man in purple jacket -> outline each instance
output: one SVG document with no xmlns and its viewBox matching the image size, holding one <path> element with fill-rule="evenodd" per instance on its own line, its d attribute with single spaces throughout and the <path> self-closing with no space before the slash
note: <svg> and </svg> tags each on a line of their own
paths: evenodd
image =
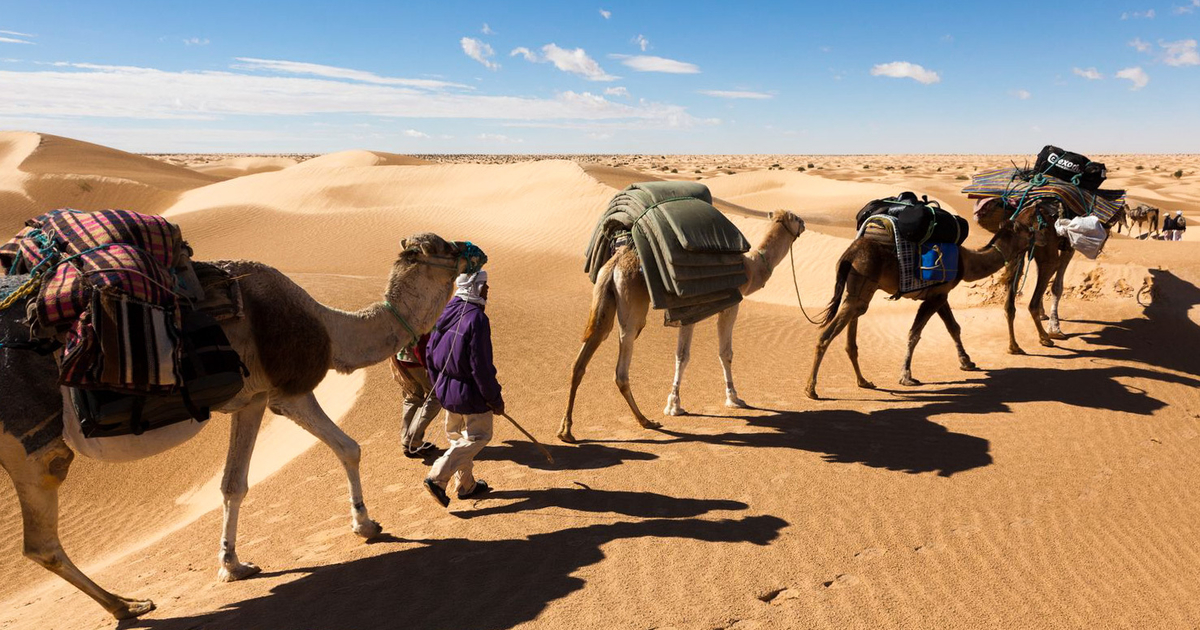
<svg viewBox="0 0 1200 630">
<path fill-rule="evenodd" d="M 504 403 L 493 363 L 490 323 L 484 311 L 488 294 L 487 273 L 482 270 L 470 275 L 462 274 L 456 280 L 456 291 L 435 325 L 426 348 L 426 365 L 435 395 L 446 411 L 445 425 L 449 446 L 445 453 L 434 463 L 424 483 L 426 489 L 444 508 L 450 503 L 446 491 L 452 477 L 457 479 L 457 498 L 465 499 L 486 493 L 490 489 L 486 482 L 473 478 L 473 459 L 492 438 L 493 413 L 504 414 Z"/>
</svg>

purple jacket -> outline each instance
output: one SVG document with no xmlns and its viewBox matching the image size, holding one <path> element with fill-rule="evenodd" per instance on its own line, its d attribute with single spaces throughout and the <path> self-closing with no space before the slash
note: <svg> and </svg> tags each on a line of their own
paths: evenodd
<svg viewBox="0 0 1200 630">
<path fill-rule="evenodd" d="M 426 348 L 426 367 L 437 398 L 446 410 L 464 415 L 490 411 L 489 403 L 495 405 L 502 404 L 501 387 L 496 378 L 496 370 L 493 363 L 490 323 L 482 307 L 455 297 L 447 305 L 434 327 Z"/>
</svg>

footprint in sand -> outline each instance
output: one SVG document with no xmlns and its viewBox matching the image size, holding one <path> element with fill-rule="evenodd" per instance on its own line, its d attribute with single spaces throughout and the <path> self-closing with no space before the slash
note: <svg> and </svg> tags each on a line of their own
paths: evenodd
<svg viewBox="0 0 1200 630">
<path fill-rule="evenodd" d="M 784 588 L 774 589 L 758 595 L 756 598 L 765 603 L 769 603 L 773 605 L 778 605 L 783 602 L 789 600 L 798 599 L 801 595 L 798 590 L 782 587 Z"/>
<path fill-rule="evenodd" d="M 862 550 L 854 555 L 854 559 L 861 561 L 868 561 L 882 556 L 886 554 L 886 549 L 872 547 Z"/>
<path fill-rule="evenodd" d="M 913 548 L 916 553 L 926 554 L 937 553 L 945 550 L 947 546 L 943 543 L 929 543 Z"/>
<path fill-rule="evenodd" d="M 860 583 L 860 579 L 853 575 L 847 574 L 841 574 L 832 580 L 821 583 L 825 588 L 834 589 L 851 587 Z"/>
</svg>

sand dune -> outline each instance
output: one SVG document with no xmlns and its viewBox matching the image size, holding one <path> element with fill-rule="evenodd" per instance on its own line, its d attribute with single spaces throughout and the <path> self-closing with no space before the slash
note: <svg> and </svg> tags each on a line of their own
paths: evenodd
<svg viewBox="0 0 1200 630">
<path fill-rule="evenodd" d="M 238 553 L 265 568 L 264 576 L 236 584 L 215 584 L 220 518 L 216 488 L 228 440 L 225 417 L 176 450 L 131 464 L 106 465 L 78 458 L 62 493 L 64 547 L 99 583 L 122 594 L 153 598 L 161 608 L 132 626 L 169 630 L 192 628 L 593 627 L 763 628 L 784 627 L 1195 627 L 1200 621 L 1196 539 L 1198 462 L 1200 245 L 1114 237 L 1097 261 L 1075 261 L 1061 311 L 1069 338 L 1054 348 L 1039 347 L 1022 297 L 1016 335 L 1030 356 L 1008 356 L 1006 324 L 991 280 L 957 289 L 952 299 L 968 350 L 984 372 L 961 373 L 950 338 L 937 320 L 926 329 L 913 366 L 921 387 L 895 386 L 916 303 L 875 298 L 858 331 L 864 371 L 881 389 L 857 389 L 839 338 L 822 367 L 819 402 L 801 395 L 818 330 L 801 318 L 786 258 L 764 289 L 743 303 L 735 337 L 734 381 L 755 410 L 725 410 L 713 323 L 699 324 L 682 396 L 693 416 L 665 419 L 662 433 L 639 429 L 612 381 L 617 345 L 610 338 L 597 354 L 578 394 L 575 446 L 549 444 L 557 463 L 550 467 L 514 429 L 500 422 L 476 469 L 498 491 L 444 512 L 416 488 L 426 465 L 399 455 L 399 397 L 385 365 L 324 382 L 319 397 L 362 447 L 366 503 L 391 536 L 366 546 L 349 532 L 344 475 L 334 456 L 283 420 L 273 420 L 259 439 L 251 490 L 242 510 Z M 350 309 L 377 300 L 401 238 L 423 231 L 476 242 L 489 253 L 496 358 L 510 413 L 543 440 L 551 442 L 566 401 L 568 375 L 585 324 L 592 288 L 582 271 L 584 249 L 595 221 L 617 188 L 654 178 L 700 179 L 753 244 L 766 233 L 766 212 L 785 207 L 805 217 L 809 229 L 793 245 L 800 296 L 811 315 L 830 298 L 835 263 L 853 236 L 853 214 L 868 200 L 906 190 L 929 194 L 964 216 L 969 206 L 958 191 L 973 170 L 1006 163 L 1010 156 L 636 156 L 528 161 L 494 156 L 433 163 L 374 151 L 347 151 L 298 162 L 293 156 L 197 160 L 194 170 L 52 136 L 0 133 L 0 227 L 12 231 L 27 217 L 58 205 L 102 204 L 162 213 L 179 223 L 200 259 L 253 258 L 278 266 L 324 303 Z M 0 628 L 109 628 L 115 625 L 87 598 L 21 556 L 21 521 L 10 485 L 0 486 Z M 1113 156 L 1113 186 L 1129 186 L 1132 196 L 1196 216 L 1200 194 L 1191 174 L 1195 157 Z M 675 334 L 652 312 L 630 371 L 639 405 L 656 420 L 673 377 Z M 987 242 L 978 228 L 969 245 Z M 445 442 L 436 424 L 427 437 Z"/>
</svg>

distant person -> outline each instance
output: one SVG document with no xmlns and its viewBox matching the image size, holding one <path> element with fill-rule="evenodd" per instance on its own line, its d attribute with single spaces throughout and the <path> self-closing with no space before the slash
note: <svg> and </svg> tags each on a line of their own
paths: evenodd
<svg viewBox="0 0 1200 630">
<path fill-rule="evenodd" d="M 1161 231 L 1163 241 L 1164 240 L 1169 241 L 1173 240 L 1174 233 L 1175 219 L 1167 211 L 1163 217 Z"/>
<path fill-rule="evenodd" d="M 473 475 L 473 459 L 492 438 L 493 414 L 503 414 L 505 408 L 493 361 L 490 322 L 484 311 L 489 291 L 486 272 L 481 270 L 473 274 L 461 274 L 456 280 L 456 290 L 434 327 L 427 348 L 426 365 L 436 396 L 446 411 L 444 424 L 450 446 L 433 465 L 424 482 L 425 488 L 443 508 L 448 506 L 449 498 L 446 491 L 452 478 L 456 480 L 457 498 L 466 499 L 486 493 L 491 489 L 483 480 L 477 480 Z"/>
<path fill-rule="evenodd" d="M 1182 215 L 1182 211 L 1177 211 L 1174 223 L 1174 233 L 1173 240 L 1178 241 L 1182 240 L 1183 234 L 1186 230 L 1186 220 Z"/>
<path fill-rule="evenodd" d="M 419 458 L 437 453 L 437 446 L 424 440 L 427 428 L 442 408 L 433 391 L 425 365 L 426 348 L 430 335 L 426 334 L 416 341 L 412 348 L 407 348 L 392 358 L 390 363 L 393 377 L 400 385 L 403 393 L 401 443 L 404 455 L 411 458 Z"/>
</svg>

